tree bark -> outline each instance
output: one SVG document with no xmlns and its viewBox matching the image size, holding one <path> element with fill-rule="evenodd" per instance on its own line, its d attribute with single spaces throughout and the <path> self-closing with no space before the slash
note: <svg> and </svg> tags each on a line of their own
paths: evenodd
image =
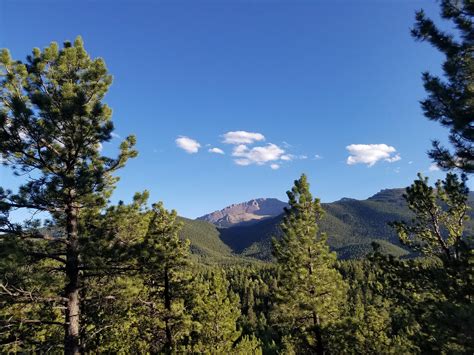
<svg viewBox="0 0 474 355">
<path fill-rule="evenodd" d="M 321 332 L 320 321 L 318 314 L 315 312 L 313 312 L 313 321 L 314 331 L 317 343 L 316 346 L 316 352 L 318 355 L 322 355 L 326 354 L 326 352 L 324 346 Z"/>
<path fill-rule="evenodd" d="M 65 272 L 66 272 L 67 283 L 65 287 L 66 308 L 65 315 L 65 328 L 64 351 L 66 355 L 76 354 L 80 354 L 80 324 L 79 320 L 80 312 L 79 285 L 79 243 L 78 241 L 77 210 L 71 202 L 66 209 L 66 231 L 67 235 L 66 258 Z"/>
<path fill-rule="evenodd" d="M 320 321 L 319 316 L 316 311 L 313 311 L 312 314 L 314 331 L 316 340 L 317 341 L 316 348 L 316 353 L 319 355 L 323 355 L 326 353 L 323 342 L 321 331 Z M 308 247 L 308 252 L 310 263 L 308 269 L 310 275 L 314 274 L 313 273 L 312 254 L 311 247 Z M 315 291 L 312 287 L 310 291 L 311 297 L 315 297 Z"/>
<path fill-rule="evenodd" d="M 172 348 L 173 342 L 170 324 L 169 323 L 169 316 L 171 313 L 171 299 L 169 279 L 169 273 L 167 268 L 165 268 L 164 279 L 164 294 L 166 314 L 165 317 L 165 325 L 166 339 L 165 350 L 168 354 L 172 352 Z"/>
</svg>

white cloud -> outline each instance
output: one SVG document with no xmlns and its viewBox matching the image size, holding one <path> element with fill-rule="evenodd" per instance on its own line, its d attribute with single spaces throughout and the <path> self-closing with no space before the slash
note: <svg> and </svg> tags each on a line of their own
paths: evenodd
<svg viewBox="0 0 474 355">
<path fill-rule="evenodd" d="M 317 154 L 315 154 L 313 159 L 315 160 L 319 160 L 323 158 L 321 155 Z"/>
<path fill-rule="evenodd" d="M 274 163 L 270 165 L 270 167 L 272 170 L 276 170 L 280 168 L 280 165 L 275 163 Z"/>
<path fill-rule="evenodd" d="M 118 134 L 113 132 L 111 133 L 111 137 L 116 139 L 120 139 L 122 137 Z"/>
<path fill-rule="evenodd" d="M 386 159 L 384 160 L 388 162 L 391 163 L 401 160 L 401 156 L 398 154 L 397 154 L 394 156 Z"/>
<path fill-rule="evenodd" d="M 235 163 L 242 166 L 254 164 L 259 165 L 263 165 L 269 162 L 280 160 L 283 155 L 284 155 L 285 151 L 273 143 L 270 143 L 265 146 L 261 146 L 250 148 L 242 144 L 235 147 L 233 151 L 232 156 L 236 157 Z"/>
<path fill-rule="evenodd" d="M 215 147 L 214 148 L 210 148 L 208 151 L 208 152 L 218 154 L 224 155 L 225 154 L 223 150 L 219 148 Z"/>
<path fill-rule="evenodd" d="M 299 160 L 304 160 L 308 158 L 306 155 L 297 155 L 289 154 L 285 154 L 280 157 L 280 158 L 282 161 L 286 161 Z"/>
<path fill-rule="evenodd" d="M 413 161 L 409 161 L 408 163 L 409 165 L 413 164 Z"/>
<path fill-rule="evenodd" d="M 428 170 L 431 172 L 438 171 L 440 170 L 439 166 L 435 163 L 433 163 L 429 166 Z"/>
<path fill-rule="evenodd" d="M 393 146 L 389 146 L 385 144 L 352 144 L 346 147 L 350 155 L 347 159 L 347 165 L 362 164 L 367 164 L 368 166 L 372 166 L 376 163 L 381 160 L 391 163 L 401 160 L 400 154 L 396 154 L 396 150 Z"/>
<path fill-rule="evenodd" d="M 224 138 L 223 143 L 230 144 L 251 144 L 258 141 L 263 141 L 266 139 L 265 138 L 262 134 L 253 132 L 241 131 L 231 131 L 224 134 L 223 137 Z"/>
<path fill-rule="evenodd" d="M 197 153 L 200 147 L 201 147 L 200 143 L 195 140 L 185 136 L 179 136 L 175 141 L 175 142 L 177 146 L 185 151 L 190 154 Z"/>
<path fill-rule="evenodd" d="M 238 165 L 243 166 L 247 166 L 251 164 L 251 161 L 247 159 L 235 159 L 234 162 Z"/>
</svg>

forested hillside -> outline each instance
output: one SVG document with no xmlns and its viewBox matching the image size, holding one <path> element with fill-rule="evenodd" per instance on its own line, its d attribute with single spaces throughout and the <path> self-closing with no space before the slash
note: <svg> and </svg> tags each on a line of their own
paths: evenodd
<svg viewBox="0 0 474 355">
<path fill-rule="evenodd" d="M 388 223 L 400 220 L 409 220 L 413 217 L 403 197 L 404 189 L 386 189 L 365 200 L 358 200 L 345 198 L 335 202 L 322 204 L 326 213 L 321 222 L 321 230 L 327 233 L 329 246 L 337 252 L 339 259 L 359 258 L 372 251 L 372 242 L 376 241 L 381 243 L 385 252 L 398 256 L 403 256 L 409 253 L 400 243 L 396 232 Z M 282 215 L 273 218 L 255 222 L 251 225 L 229 227 L 219 229 L 221 240 L 231 248 L 235 253 L 264 260 L 271 260 L 271 237 L 280 235 L 279 225 Z M 474 207 L 474 195 L 471 191 L 469 198 L 469 204 Z M 472 221 L 467 227 L 472 229 Z M 470 215 L 474 214 L 471 209 Z"/>
</svg>

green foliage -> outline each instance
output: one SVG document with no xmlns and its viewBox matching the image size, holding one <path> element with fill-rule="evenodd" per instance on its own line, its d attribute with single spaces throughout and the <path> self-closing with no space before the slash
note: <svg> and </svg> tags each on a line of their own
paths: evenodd
<svg viewBox="0 0 474 355">
<path fill-rule="evenodd" d="M 168 352 L 174 352 L 191 330 L 191 316 L 186 310 L 192 288 L 192 276 L 190 268 L 190 262 L 189 241 L 180 239 L 178 235 L 181 224 L 176 221 L 177 216 L 175 211 L 169 212 L 164 209 L 162 203 L 153 204 L 147 232 L 142 241 L 134 245 L 135 261 L 146 286 L 148 295 L 145 303 L 147 310 L 147 318 L 143 327 L 143 332 L 149 333 L 150 338 L 148 342 L 151 352 L 163 351 Z"/>
<path fill-rule="evenodd" d="M 117 180 L 112 174 L 138 153 L 133 149 L 136 139 L 132 136 L 127 137 L 120 146 L 120 153 L 116 159 L 102 156 L 101 145 L 110 140 L 113 127 L 110 108 L 102 102 L 112 80 L 102 59 L 92 59 L 84 49 L 82 40 L 79 36 L 73 43 L 66 42 L 61 49 L 55 42 L 43 50 L 35 48 L 25 63 L 13 60 L 6 49 L 0 52 L 0 157 L 5 165 L 10 166 L 17 175 L 28 175 L 27 182 L 20 186 L 17 193 L 0 188 L 0 238 L 15 237 L 19 239 L 18 246 L 27 257 L 22 260 L 23 265 L 18 265 L 18 272 L 25 272 L 29 264 L 34 263 L 36 271 L 54 275 L 58 278 L 54 288 L 56 299 L 45 306 L 45 290 L 52 290 L 43 283 L 44 277 L 35 278 L 38 283 L 20 291 L 7 278 L 1 281 L 4 292 L 1 296 L 12 298 L 13 293 L 19 302 L 25 294 L 29 294 L 32 301 L 51 311 L 34 314 L 34 319 L 12 317 L 7 320 L 6 330 L 13 324 L 38 324 L 59 327 L 64 326 L 65 332 L 64 344 L 66 353 L 76 353 L 80 351 L 80 290 L 82 286 L 82 271 L 92 267 L 82 263 L 83 250 L 78 233 L 80 215 L 97 213 L 105 206 Z M 14 209 L 28 209 L 49 214 L 60 233 L 52 236 L 39 229 L 39 221 L 28 221 L 22 224 L 11 222 L 10 213 Z M 32 350 L 37 344 L 17 338 L 12 340 L 23 350 Z M 63 313 L 62 321 L 57 320 L 59 311 Z M 56 303 L 62 303 L 65 307 L 59 307 Z"/>
<path fill-rule="evenodd" d="M 417 353 L 418 349 L 408 337 L 408 331 L 403 321 L 405 316 L 396 303 L 381 295 L 380 291 L 382 286 L 378 281 L 382 271 L 377 264 L 366 259 L 339 262 L 338 268 L 349 286 L 348 295 L 348 301 L 344 308 L 344 313 L 339 322 L 332 326 L 328 331 L 331 351 L 335 353 L 351 353 L 355 354 L 368 353 L 397 354 L 402 353 Z"/>
<path fill-rule="evenodd" d="M 437 353 L 471 353 L 474 348 L 474 341 L 472 334 L 474 308 L 472 304 L 472 287 L 460 282 L 460 273 L 454 269 L 446 268 L 439 259 L 417 259 L 399 260 L 376 253 L 371 257 L 371 261 L 379 271 L 376 276 L 377 293 L 392 304 L 392 324 L 396 324 L 398 328 L 403 330 L 406 339 L 416 353 L 423 353 L 429 351 Z"/>
<path fill-rule="evenodd" d="M 468 218 L 468 189 L 466 185 L 466 177 L 448 173 L 444 181 L 439 180 L 434 188 L 428 185 L 428 179 L 421 176 L 408 188 L 405 197 L 415 217 L 411 223 L 401 222 L 393 223 L 399 234 L 401 241 L 428 258 L 426 263 L 415 260 L 403 262 L 384 258 L 377 254 L 375 260 L 385 269 L 384 278 L 387 285 L 386 289 L 390 291 L 389 297 L 409 309 L 418 330 L 414 337 L 421 348 L 430 348 L 445 353 L 471 352 L 474 347 L 474 340 L 472 336 L 472 316 L 474 312 L 472 278 L 472 246 L 465 234 L 465 223 Z"/>
<path fill-rule="evenodd" d="M 188 239 L 190 242 L 190 247 L 194 257 L 200 262 L 205 263 L 211 263 L 231 261 L 232 257 L 231 250 L 221 239 L 217 227 L 207 222 L 179 217 L 178 219 L 181 221 L 183 226 L 179 233 L 180 237 L 183 239 Z"/>
<path fill-rule="evenodd" d="M 339 315 L 339 306 L 345 302 L 345 285 L 340 274 L 334 267 L 336 259 L 335 253 L 330 252 L 326 235 L 319 232 L 317 223 L 323 212 L 318 199 L 313 200 L 306 177 L 302 175 L 300 179 L 295 181 L 293 189 L 287 192 L 289 199 L 289 207 L 286 211 L 281 227 L 283 234 L 282 238 L 274 241 L 274 253 L 277 261 L 279 276 L 274 317 L 276 324 L 282 329 L 284 334 L 292 336 L 285 339 L 296 351 L 315 351 L 319 353 L 324 353 L 326 345 L 322 335 L 323 329 L 336 320 Z"/>
<path fill-rule="evenodd" d="M 429 256 L 437 256 L 447 261 L 458 260 L 463 252 L 467 247 L 464 237 L 465 222 L 469 218 L 467 214 L 469 207 L 467 203 L 469 190 L 466 185 L 466 178 L 463 174 L 460 179 L 456 174 L 448 173 L 444 181 L 437 181 L 435 189 L 428 185 L 428 179 L 418 175 L 418 179 L 406 190 L 405 198 L 409 207 L 413 212 L 415 216 L 411 224 L 404 222 L 398 222 L 392 223 L 399 235 L 401 242 L 417 251 Z"/>
<path fill-rule="evenodd" d="M 474 112 L 474 28 L 473 20 L 474 14 L 474 6 L 472 0 L 441 0 L 441 17 L 450 21 L 457 33 L 453 34 L 447 33 L 438 28 L 431 19 L 427 18 L 423 10 L 416 12 L 416 22 L 411 34 L 418 40 L 427 41 L 442 53 L 446 58 L 443 64 L 443 79 L 427 72 L 423 73 L 423 83 L 429 97 L 420 103 L 427 118 L 438 122 L 449 129 L 449 138 L 455 152 L 451 152 L 437 141 L 433 141 L 433 150 L 428 154 L 436 161 L 438 165 L 446 169 L 459 168 L 469 173 L 474 172 L 474 128 L 471 123 Z"/>
<path fill-rule="evenodd" d="M 240 302 L 238 296 L 229 289 L 229 283 L 226 279 L 223 273 L 217 270 L 214 270 L 209 273 L 201 276 L 196 297 L 194 310 L 197 323 L 192 337 L 193 341 L 192 348 L 192 352 L 203 353 L 230 353 L 242 333 L 237 328 L 237 321 L 240 316 Z"/>
</svg>

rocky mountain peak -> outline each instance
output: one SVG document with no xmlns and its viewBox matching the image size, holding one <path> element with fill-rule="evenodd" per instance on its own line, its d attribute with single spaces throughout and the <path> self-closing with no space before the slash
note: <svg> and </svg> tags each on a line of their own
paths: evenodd
<svg viewBox="0 0 474 355">
<path fill-rule="evenodd" d="M 276 216 L 282 213 L 287 204 L 275 198 L 258 198 L 249 201 L 230 205 L 221 210 L 213 212 L 197 218 L 199 220 L 203 220 L 214 224 L 219 227 L 228 227 L 243 224 L 249 224 L 267 218 Z"/>
</svg>

